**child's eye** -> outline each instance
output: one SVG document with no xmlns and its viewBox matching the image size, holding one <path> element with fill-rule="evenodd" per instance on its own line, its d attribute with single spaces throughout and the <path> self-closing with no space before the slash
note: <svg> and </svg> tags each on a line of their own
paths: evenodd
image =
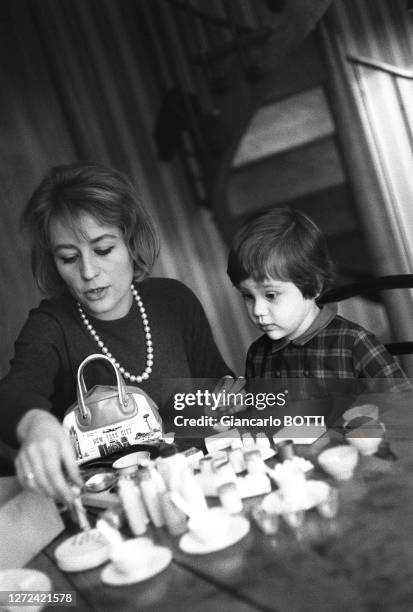
<svg viewBox="0 0 413 612">
<path fill-rule="evenodd" d="M 104 256 L 109 254 L 113 249 L 114 247 L 112 246 L 104 249 L 95 249 L 95 253 L 100 256 Z"/>
<path fill-rule="evenodd" d="M 253 299 L 251 295 L 250 294 L 242 293 L 241 295 L 244 301 L 249 301 Z"/>
<path fill-rule="evenodd" d="M 275 292 L 270 292 L 272 293 L 266 293 L 266 299 L 269 301 L 275 301 L 277 298 L 279 294 Z"/>
</svg>

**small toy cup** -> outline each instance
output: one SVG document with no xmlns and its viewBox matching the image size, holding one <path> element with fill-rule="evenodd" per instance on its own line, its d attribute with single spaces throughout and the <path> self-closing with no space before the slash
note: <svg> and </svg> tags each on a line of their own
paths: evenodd
<svg viewBox="0 0 413 612">
<path fill-rule="evenodd" d="M 143 537 L 139 537 L 120 542 L 120 543 L 111 549 L 110 557 L 112 562 L 118 572 L 126 575 L 143 565 L 147 562 L 147 559 L 150 555 L 154 546 L 153 542 L 149 538 Z"/>
<path fill-rule="evenodd" d="M 192 536 L 202 544 L 209 544 L 221 539 L 228 531 L 230 524 L 231 517 L 225 511 L 222 507 L 215 507 L 203 512 L 196 516 L 191 516 L 188 522 L 188 527 Z"/>
<path fill-rule="evenodd" d="M 351 478 L 358 460 L 358 452 L 356 447 L 347 445 L 340 445 L 322 451 L 318 456 L 317 460 L 322 469 L 332 476 L 337 480 L 347 480 Z"/>
<path fill-rule="evenodd" d="M 379 416 L 379 410 L 378 406 L 371 404 L 364 404 L 359 406 L 355 406 L 345 411 L 342 416 L 343 420 L 345 426 L 351 421 L 356 418 L 361 417 L 366 417 L 370 419 L 378 420 Z"/>
<path fill-rule="evenodd" d="M 372 455 L 376 452 L 384 436 L 385 428 L 384 424 L 373 419 L 371 419 L 352 429 L 346 433 L 345 437 L 348 443 L 357 449 L 361 455 L 366 455 L 364 456 Z M 351 427 L 351 421 L 348 426 Z"/>
<path fill-rule="evenodd" d="M 116 460 L 112 465 L 118 474 L 130 474 L 136 473 L 140 464 L 150 459 L 150 455 L 149 451 L 137 451 L 123 456 Z"/>
</svg>

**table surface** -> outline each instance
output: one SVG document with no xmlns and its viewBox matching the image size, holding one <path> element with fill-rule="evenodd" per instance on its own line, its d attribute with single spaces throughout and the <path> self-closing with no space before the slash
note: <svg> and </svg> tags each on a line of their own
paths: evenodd
<svg viewBox="0 0 413 612">
<path fill-rule="evenodd" d="M 67 530 L 29 563 L 28 567 L 43 570 L 52 579 L 54 591 L 77 591 L 76 610 L 106 611 L 110 610 L 156 612 L 184 610 L 209 611 L 219 609 L 227 611 L 248 612 L 255 610 L 267 610 L 284 612 L 357 611 L 368 610 L 358 578 L 342 568 L 335 557 L 324 554 L 323 547 L 314 547 L 296 539 L 291 531 L 291 537 L 265 536 L 251 520 L 251 529 L 246 538 L 226 549 L 205 555 L 187 555 L 179 549 L 179 538 L 171 538 L 162 530 L 153 530 L 156 543 L 166 544 L 173 550 L 173 561 L 162 573 L 141 583 L 122 587 L 105 586 L 100 579 L 101 568 L 79 573 L 63 573 L 55 566 L 53 551 L 70 534 Z M 376 403 L 380 409 L 380 417 L 386 427 L 386 436 L 399 459 L 395 462 L 363 457 L 352 480 L 338 486 L 341 500 L 360 497 L 364 491 L 366 475 L 406 471 L 413 463 L 413 423 L 411 394 L 391 394 L 368 399 L 370 403 Z M 244 505 L 246 515 L 252 501 Z"/>
</svg>

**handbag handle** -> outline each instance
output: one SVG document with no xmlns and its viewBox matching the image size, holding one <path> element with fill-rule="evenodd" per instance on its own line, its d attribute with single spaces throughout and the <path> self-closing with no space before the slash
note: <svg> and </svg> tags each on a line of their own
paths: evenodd
<svg viewBox="0 0 413 612">
<path fill-rule="evenodd" d="M 118 370 L 113 363 L 110 358 L 102 354 L 91 354 L 85 358 L 78 368 L 77 377 L 77 392 L 78 404 L 82 419 L 87 420 L 90 416 L 90 412 L 85 403 L 84 396 L 87 392 L 87 391 L 83 375 L 83 371 L 86 365 L 92 361 L 99 359 L 99 360 L 103 359 L 110 363 L 116 374 L 118 395 L 120 406 L 124 408 L 128 408 L 129 400 L 124 382 Z"/>
</svg>

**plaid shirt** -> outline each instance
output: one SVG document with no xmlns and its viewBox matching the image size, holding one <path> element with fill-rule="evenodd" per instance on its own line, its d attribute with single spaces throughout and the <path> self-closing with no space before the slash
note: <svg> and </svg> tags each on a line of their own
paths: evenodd
<svg viewBox="0 0 413 612">
<path fill-rule="evenodd" d="M 410 386 L 398 364 L 374 335 L 358 325 L 336 314 L 336 308 L 324 305 L 314 322 L 302 336 L 291 341 L 287 339 L 273 341 L 265 335 L 261 337 L 252 344 L 247 354 L 246 373 L 247 381 L 255 378 L 322 379 L 347 379 L 386 379 L 388 390 L 410 390 Z"/>
</svg>

